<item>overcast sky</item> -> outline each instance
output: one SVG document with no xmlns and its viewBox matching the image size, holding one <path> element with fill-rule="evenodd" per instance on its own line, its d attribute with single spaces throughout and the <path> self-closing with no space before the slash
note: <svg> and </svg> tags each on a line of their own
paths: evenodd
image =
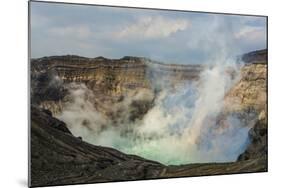
<svg viewBox="0 0 281 188">
<path fill-rule="evenodd" d="M 31 54 L 32 58 L 54 55 L 64 55 L 69 54 L 90 57 L 103 56 L 109 58 L 120 58 L 124 56 L 138 56 L 147 57 L 161 62 L 186 64 L 191 63 L 206 63 L 214 60 L 218 58 L 223 58 L 236 55 L 254 50 L 262 49 L 266 48 L 266 17 L 228 15 L 187 12 L 122 8 L 48 3 L 31 2 Z"/>
</svg>

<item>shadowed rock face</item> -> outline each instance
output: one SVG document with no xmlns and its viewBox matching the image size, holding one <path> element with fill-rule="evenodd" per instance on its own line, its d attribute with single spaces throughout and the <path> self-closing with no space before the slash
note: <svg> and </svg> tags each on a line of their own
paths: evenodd
<svg viewBox="0 0 281 188">
<path fill-rule="evenodd" d="M 262 49 L 264 50 L 259 50 L 255 51 L 245 54 L 242 56 L 242 60 L 247 63 L 267 63 L 267 59 L 268 55 L 267 49 Z"/>
<path fill-rule="evenodd" d="M 241 161 L 251 159 L 264 158 L 266 161 L 267 159 L 268 151 L 267 147 L 268 147 L 267 139 L 268 141 L 268 135 L 267 124 L 265 119 L 260 119 L 253 128 L 249 131 L 250 143 L 247 148 L 245 152 L 244 152 L 238 157 L 238 161 Z"/>
<path fill-rule="evenodd" d="M 109 117 L 113 118 L 119 115 L 111 111 L 110 106 L 123 100 L 128 95 L 134 95 L 135 90 L 144 90 L 148 98 L 144 101 L 133 101 L 129 119 L 133 121 L 148 111 L 153 103 L 158 88 L 152 87 L 152 82 L 156 79 L 165 79 L 173 85 L 188 79 L 197 79 L 203 67 L 199 65 L 184 66 L 180 65 L 166 65 L 144 58 L 130 57 L 114 60 L 101 57 L 93 58 L 87 58 L 76 56 L 56 56 L 33 59 L 31 63 L 31 100 L 32 104 L 31 111 L 31 185 L 36 186 L 115 181 L 194 176 L 251 172 L 262 172 L 267 171 L 267 64 L 267 51 L 258 51 L 244 55 L 243 59 L 248 63 L 241 69 L 241 78 L 225 97 L 225 113 L 246 113 L 253 111 L 257 114 L 258 120 L 249 132 L 250 143 L 245 152 L 238 157 L 237 162 L 227 163 L 214 163 L 179 165 L 168 166 L 136 156 L 125 154 L 114 149 L 89 144 L 71 134 L 65 123 L 51 116 L 61 111 L 61 102 L 68 99 L 69 92 L 65 86 L 70 82 L 82 83 L 92 90 L 95 96 L 92 100 L 98 110 L 105 113 Z"/>
<path fill-rule="evenodd" d="M 65 126 L 53 126 L 54 122 L 59 125 L 62 122 L 50 116 L 50 114 L 36 107 L 31 106 L 31 113 L 32 116 L 31 127 L 31 186 L 67 184 L 72 183 L 95 182 L 113 180 L 117 177 L 118 180 L 144 178 L 148 173 L 145 172 L 144 168 L 150 168 L 154 169 L 151 175 L 157 177 L 159 173 L 157 169 L 162 168 L 161 164 L 154 162 L 135 156 L 126 155 L 116 150 L 109 148 L 95 146 L 88 144 L 80 139 L 73 136 Z M 108 168 L 112 168 L 112 171 L 105 173 Z M 118 171 L 113 170 L 119 168 Z"/>
</svg>

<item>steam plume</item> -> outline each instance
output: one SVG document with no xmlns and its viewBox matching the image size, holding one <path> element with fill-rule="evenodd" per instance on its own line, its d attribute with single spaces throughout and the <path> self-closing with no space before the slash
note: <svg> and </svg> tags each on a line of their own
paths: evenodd
<svg viewBox="0 0 281 188">
<path fill-rule="evenodd" d="M 173 87 L 170 87 L 163 83 L 153 103 L 153 105 L 143 117 L 134 121 L 130 120 L 129 115 L 132 102 L 138 100 L 145 100 L 153 98 L 152 96 L 148 97 L 148 92 L 141 90 L 135 94 L 126 96 L 123 101 L 109 107 L 114 111 L 123 111 L 114 122 L 97 109 L 94 102 L 95 98 L 94 93 L 83 84 L 70 84 L 69 87 L 70 94 L 69 99 L 64 105 L 62 113 L 57 115 L 58 118 L 66 122 L 71 130 L 76 136 L 80 136 L 88 142 L 98 145 L 113 147 L 126 153 L 139 155 L 149 159 L 159 161 L 165 164 L 180 164 L 204 162 L 220 162 L 235 161 L 238 155 L 243 152 L 248 142 L 248 132 L 251 126 L 247 126 L 236 116 L 232 114 L 227 114 L 222 116 L 223 112 L 224 97 L 227 92 L 239 79 L 239 66 L 231 61 L 207 67 L 200 75 L 199 80 L 195 81 L 185 81 Z M 156 86 L 159 87 L 159 79 Z"/>
</svg>

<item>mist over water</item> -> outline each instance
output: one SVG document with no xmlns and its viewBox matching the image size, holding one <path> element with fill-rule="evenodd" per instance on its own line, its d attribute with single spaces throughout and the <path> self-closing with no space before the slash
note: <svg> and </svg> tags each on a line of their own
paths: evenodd
<svg viewBox="0 0 281 188">
<path fill-rule="evenodd" d="M 170 88 L 169 83 L 165 82 L 159 84 L 160 80 L 151 81 L 152 87 L 157 87 L 158 91 L 152 106 L 146 114 L 140 119 L 133 121 L 129 120 L 129 115 L 132 101 L 139 100 L 147 100 L 147 98 L 153 98 L 145 91 L 141 90 L 136 94 L 125 96 L 124 100 L 117 104 L 113 104 L 110 108 L 115 111 L 122 109 L 121 115 L 114 122 L 104 114 L 97 110 L 94 102 L 95 98 L 94 93 L 83 84 L 70 84 L 68 88 L 70 92 L 69 100 L 63 104 L 63 111 L 56 117 L 67 123 L 74 136 L 80 136 L 87 142 L 97 145 L 112 147 L 126 153 L 138 155 L 148 159 L 158 161 L 164 164 L 180 164 L 214 162 L 224 162 L 235 161 L 239 155 L 244 151 L 248 143 L 248 132 L 251 127 L 246 124 L 237 116 L 233 114 L 224 114 L 222 117 L 224 106 L 224 97 L 229 90 L 240 78 L 239 69 L 241 67 L 232 61 L 206 67 L 201 73 L 198 80 L 186 80 Z"/>
</svg>

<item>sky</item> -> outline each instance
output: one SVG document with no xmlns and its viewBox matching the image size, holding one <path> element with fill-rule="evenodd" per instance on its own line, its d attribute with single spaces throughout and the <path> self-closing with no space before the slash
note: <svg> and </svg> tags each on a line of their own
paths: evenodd
<svg viewBox="0 0 281 188">
<path fill-rule="evenodd" d="M 207 63 L 236 56 L 248 52 L 266 48 L 267 39 L 266 26 L 267 28 L 266 17 L 202 13 L 192 12 L 127 8 L 96 6 L 35 2 L 31 2 L 30 22 L 31 28 L 31 57 L 36 58 L 55 55 L 76 55 L 88 57 L 92 57 L 102 56 L 116 59 L 125 56 L 134 56 L 145 57 L 165 63 L 188 64 L 196 64 Z"/>
</svg>

